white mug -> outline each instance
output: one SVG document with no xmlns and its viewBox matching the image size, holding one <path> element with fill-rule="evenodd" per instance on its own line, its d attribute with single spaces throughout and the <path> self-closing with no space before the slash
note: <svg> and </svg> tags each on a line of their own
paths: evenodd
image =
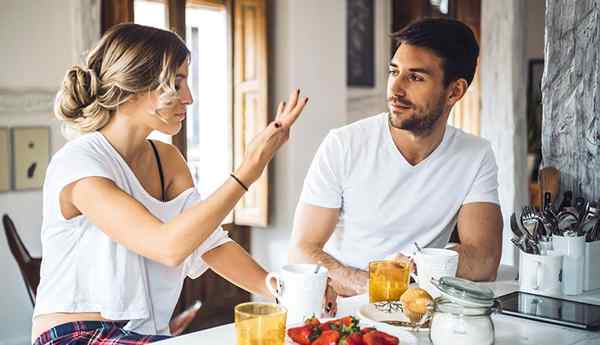
<svg viewBox="0 0 600 345">
<path fill-rule="evenodd" d="M 519 268 L 519 287 L 521 291 L 540 294 L 559 294 L 561 290 L 562 262 L 563 256 L 551 251 L 549 255 L 539 255 L 531 254 L 520 251 Z"/>
<path fill-rule="evenodd" d="M 562 290 L 563 294 L 568 295 L 577 295 L 583 293 L 584 277 L 585 238 L 585 236 L 571 237 L 566 237 L 554 235 L 552 239 L 554 251 L 563 255 L 562 271 L 563 269 Z"/>
<path fill-rule="evenodd" d="M 320 317 L 322 312 L 323 302 L 327 285 L 327 269 L 321 266 L 316 274 L 315 271 L 318 265 L 310 264 L 291 264 L 283 266 L 280 273 L 269 273 L 265 279 L 266 285 L 269 290 L 280 302 L 288 310 L 287 317 L 287 323 L 292 324 L 299 323 L 312 316 Z M 272 281 L 275 281 L 277 288 L 273 288 Z"/>
<path fill-rule="evenodd" d="M 446 276 L 455 277 L 457 272 L 459 257 L 458 252 L 449 249 L 429 248 L 424 248 L 419 252 L 415 253 L 414 257 L 417 273 L 414 277 L 420 288 L 424 289 L 433 297 L 438 297 L 442 294 L 431 284 L 431 278 L 438 279 Z"/>
</svg>

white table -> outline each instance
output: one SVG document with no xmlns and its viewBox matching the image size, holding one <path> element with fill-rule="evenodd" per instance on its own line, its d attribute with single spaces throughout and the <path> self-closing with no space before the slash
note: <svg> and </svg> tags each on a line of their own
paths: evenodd
<svg viewBox="0 0 600 345">
<path fill-rule="evenodd" d="M 503 315 L 493 315 L 496 339 L 494 345 L 600 345 L 600 332 L 593 332 L 560 326 Z M 156 343 L 162 345 L 236 345 L 234 323 L 225 325 L 177 337 Z M 362 305 L 368 302 L 366 294 L 348 298 L 339 298 L 338 303 L 338 316 L 356 315 L 356 310 Z M 401 345 L 414 344 L 420 345 L 431 344 L 427 333 L 422 332 L 417 334 L 408 331 L 398 330 Z M 493 289 L 497 297 L 519 289 L 515 281 L 500 281 L 502 282 L 485 283 L 481 284 Z M 600 290 L 594 290 L 575 297 L 561 296 L 565 298 L 600 305 Z"/>
</svg>

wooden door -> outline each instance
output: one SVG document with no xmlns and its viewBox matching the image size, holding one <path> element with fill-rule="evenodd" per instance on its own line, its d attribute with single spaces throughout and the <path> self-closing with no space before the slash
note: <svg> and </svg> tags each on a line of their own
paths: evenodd
<svg viewBox="0 0 600 345">
<path fill-rule="evenodd" d="M 268 122 L 267 102 L 267 51 L 266 18 L 266 0 L 234 0 L 234 7 L 233 39 L 234 45 L 234 82 L 233 86 L 234 98 L 233 106 L 234 118 L 234 165 L 238 166 L 242 161 L 246 153 L 246 146 L 260 130 L 266 127 Z M 253 226 L 266 226 L 268 222 L 268 168 L 252 186 L 236 207 L 233 215 L 235 224 Z"/>
</svg>

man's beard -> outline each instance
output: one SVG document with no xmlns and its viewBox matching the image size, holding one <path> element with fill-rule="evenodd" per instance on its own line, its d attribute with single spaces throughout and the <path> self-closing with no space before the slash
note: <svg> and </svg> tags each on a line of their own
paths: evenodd
<svg viewBox="0 0 600 345">
<path fill-rule="evenodd" d="M 426 136 L 431 133 L 435 125 L 442 116 L 444 107 L 443 99 L 440 99 L 438 103 L 428 112 L 424 112 L 416 110 L 405 119 L 399 123 L 394 120 L 394 116 L 390 110 L 389 119 L 390 125 L 395 128 L 409 131 L 417 136 Z"/>
</svg>

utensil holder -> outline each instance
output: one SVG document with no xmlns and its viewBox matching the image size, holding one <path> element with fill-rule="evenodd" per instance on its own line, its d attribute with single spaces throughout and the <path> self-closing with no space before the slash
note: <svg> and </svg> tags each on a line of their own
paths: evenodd
<svg viewBox="0 0 600 345">
<path fill-rule="evenodd" d="M 558 254 L 563 255 L 562 276 L 562 293 L 566 295 L 578 295 L 582 293 L 584 288 L 584 268 L 585 240 L 584 236 L 573 237 L 555 236 L 552 239 L 554 251 Z"/>
<path fill-rule="evenodd" d="M 600 239 L 599 241 L 589 242 L 585 242 L 584 276 L 584 291 L 594 290 L 600 288 Z"/>
</svg>

